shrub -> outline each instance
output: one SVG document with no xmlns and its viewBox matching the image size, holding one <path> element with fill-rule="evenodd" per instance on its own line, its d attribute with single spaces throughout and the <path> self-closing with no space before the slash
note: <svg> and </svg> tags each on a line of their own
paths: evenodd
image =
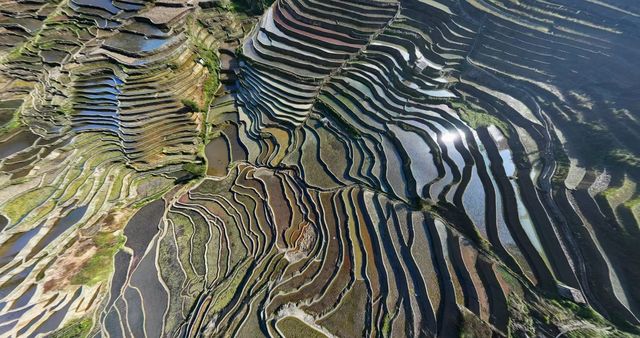
<svg viewBox="0 0 640 338">
<path fill-rule="evenodd" d="M 471 128 L 476 129 L 483 127 L 487 127 L 491 125 L 495 125 L 505 136 L 509 137 L 509 132 L 507 124 L 497 117 L 486 112 L 475 109 L 469 105 L 465 103 L 461 102 L 451 102 L 451 106 L 456 109 L 460 115 L 460 118 L 466 122 Z"/>
<path fill-rule="evenodd" d="M 200 177 L 205 176 L 207 169 L 206 165 L 203 163 L 187 163 L 183 165 L 183 169 L 190 173 L 194 176 L 196 177 Z"/>
<path fill-rule="evenodd" d="M 79 285 L 93 285 L 108 278 L 113 270 L 113 256 L 121 249 L 125 242 L 125 237 L 122 235 L 115 235 L 112 233 L 98 233 L 92 240 L 97 249 L 96 253 L 86 262 L 84 264 L 79 272 L 71 280 L 72 284 Z"/>
<path fill-rule="evenodd" d="M 52 333 L 49 337 L 52 338 L 82 338 L 87 337 L 91 329 L 93 324 L 92 319 L 88 318 L 84 318 L 80 319 L 76 319 L 71 321 L 66 325 L 62 328 Z"/>
<path fill-rule="evenodd" d="M 181 102 L 185 107 L 189 108 L 190 111 L 195 112 L 201 111 L 201 109 L 197 103 L 192 100 L 188 99 L 182 99 Z"/>
<path fill-rule="evenodd" d="M 204 83 L 205 105 L 205 109 L 210 104 L 214 97 L 215 93 L 219 86 L 219 59 L 217 55 L 213 50 L 207 49 L 204 45 L 200 44 L 196 44 L 197 52 L 202 61 L 204 66 L 208 69 L 209 74 L 207 78 Z"/>
<path fill-rule="evenodd" d="M 250 15 L 259 15 L 263 13 L 275 0 L 231 0 L 230 4 L 228 9 L 232 11 L 237 12 L 244 13 Z"/>
</svg>

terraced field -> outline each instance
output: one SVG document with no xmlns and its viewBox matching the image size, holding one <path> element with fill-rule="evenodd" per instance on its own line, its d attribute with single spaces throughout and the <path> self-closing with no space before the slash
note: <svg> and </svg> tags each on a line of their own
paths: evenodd
<svg viewBox="0 0 640 338">
<path fill-rule="evenodd" d="M 635 66 L 640 54 L 640 5 L 630 0 L 275 0 L 139 1 L 133 0 L 0 1 L 0 337 L 177 337 L 212 336 L 257 337 L 375 337 L 640 336 L 640 206 L 639 68 Z"/>
</svg>

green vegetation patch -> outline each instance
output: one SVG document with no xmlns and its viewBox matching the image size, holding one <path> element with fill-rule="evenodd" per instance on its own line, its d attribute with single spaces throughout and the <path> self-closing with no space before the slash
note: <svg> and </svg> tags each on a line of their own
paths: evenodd
<svg viewBox="0 0 640 338">
<path fill-rule="evenodd" d="M 28 213 L 44 202 L 54 192 L 55 188 L 51 187 L 42 187 L 27 192 L 12 199 L 3 206 L 2 209 L 6 217 L 8 217 L 14 224 Z"/>
<path fill-rule="evenodd" d="M 387 313 L 384 315 L 382 329 L 381 329 L 383 337 L 389 337 L 391 331 L 392 325 L 392 320 L 391 316 Z"/>
<path fill-rule="evenodd" d="M 198 105 L 195 101 L 188 99 L 181 99 L 181 103 L 191 111 L 194 112 L 196 112 L 204 110 L 203 108 Z"/>
<path fill-rule="evenodd" d="M 516 278 L 514 274 L 508 270 L 503 266 L 497 266 L 496 270 L 500 275 L 501 278 L 508 284 L 511 291 L 516 293 L 518 296 L 523 297 L 525 296 L 525 292 L 520 281 Z"/>
<path fill-rule="evenodd" d="M 19 116 L 19 112 L 17 109 L 12 115 L 11 119 L 3 125 L 0 128 L 0 135 L 4 134 L 12 130 L 13 130 L 21 125 Z"/>
<path fill-rule="evenodd" d="M 276 1 L 274 0 L 230 0 L 228 4 L 225 7 L 227 10 L 238 13 L 243 13 L 249 15 L 260 15 L 269 7 Z"/>
<path fill-rule="evenodd" d="M 186 277 L 185 273 L 180 265 L 180 263 L 176 258 L 178 255 L 178 248 L 176 242 L 173 237 L 173 226 L 168 224 L 168 229 L 167 233 L 161 240 L 158 252 L 158 265 L 160 273 L 166 284 L 169 290 L 170 294 L 174 295 L 181 294 Z M 168 313 L 172 314 L 181 313 L 183 301 L 189 304 L 195 302 L 195 297 L 189 294 L 185 294 L 181 297 L 170 297 L 170 300 Z M 175 315 L 167 316 L 165 326 L 166 332 L 173 332 L 182 322 L 182 317 Z"/>
<path fill-rule="evenodd" d="M 84 264 L 79 272 L 71 279 L 71 283 L 77 285 L 93 285 L 108 278 L 111 274 L 113 270 L 113 257 L 123 246 L 125 242 L 125 238 L 122 234 L 116 235 L 112 233 L 98 233 L 92 240 L 97 249 L 96 253 Z"/>
<path fill-rule="evenodd" d="M 451 101 L 450 105 L 457 110 L 459 114 L 461 119 L 467 123 L 471 128 L 476 129 L 483 127 L 488 127 L 494 124 L 505 136 L 509 136 L 509 129 L 507 124 L 497 117 L 488 113 L 472 107 L 468 104 L 461 102 L 455 102 Z"/>
<path fill-rule="evenodd" d="M 191 241 L 194 231 L 194 226 L 192 222 L 188 217 L 181 213 L 170 212 L 169 217 L 173 223 L 175 231 L 176 245 L 177 245 L 176 249 L 178 254 L 178 260 L 182 263 L 185 274 L 186 272 L 188 280 L 200 280 L 200 278 L 190 263 L 191 251 Z"/>
<path fill-rule="evenodd" d="M 204 163 L 193 163 L 189 162 L 191 163 L 185 163 L 182 167 L 183 169 L 191 174 L 196 177 L 202 177 L 206 175 L 207 169 L 207 165 Z"/>
<path fill-rule="evenodd" d="M 27 219 L 30 221 L 35 220 L 39 220 L 49 215 L 55 208 L 57 204 L 55 200 L 54 199 L 50 199 L 43 204 L 31 213 L 28 215 Z"/>
<path fill-rule="evenodd" d="M 119 171 L 117 171 L 114 179 L 111 185 L 111 191 L 110 189 L 108 200 L 110 201 L 117 200 L 121 194 L 122 192 L 123 182 L 126 175 L 126 174 Z"/>
<path fill-rule="evenodd" d="M 628 201 L 623 204 L 625 208 L 628 208 L 636 221 L 636 223 L 640 228 L 640 197 L 636 197 Z"/>
<path fill-rule="evenodd" d="M 560 187 L 564 187 L 564 182 L 568 175 L 570 167 L 570 160 L 569 158 L 563 149 L 563 145 L 558 138 L 554 136 L 553 139 L 553 151 L 554 157 L 556 161 L 556 169 L 553 174 L 552 181 L 555 190 Z"/>
<path fill-rule="evenodd" d="M 623 335 L 609 334 L 604 330 L 598 330 L 591 328 L 580 328 L 566 332 L 563 336 L 569 338 L 591 338 L 612 337 L 626 337 Z"/>
<path fill-rule="evenodd" d="M 589 321 L 593 323 L 605 325 L 607 324 L 606 320 L 592 308 L 588 306 L 584 305 L 577 304 L 573 302 L 566 300 L 561 300 L 559 301 L 554 300 L 550 301 L 556 306 L 561 307 L 570 311 L 578 317 Z"/>
<path fill-rule="evenodd" d="M 84 338 L 88 336 L 93 325 L 92 318 L 82 318 L 80 319 L 75 319 L 66 324 L 64 327 L 52 333 L 49 337 L 52 338 Z"/>
<path fill-rule="evenodd" d="M 276 323 L 279 329 L 286 338 L 321 338 L 326 337 L 323 333 L 311 327 L 299 319 L 295 317 L 285 317 Z"/>
<path fill-rule="evenodd" d="M 139 208 L 149 203 L 161 198 L 172 187 L 170 184 L 171 180 L 163 177 L 153 175 L 155 176 L 145 176 L 140 182 L 137 187 L 138 201 L 131 206 L 134 208 Z"/>
<path fill-rule="evenodd" d="M 628 200 L 631 200 L 636 191 L 636 184 L 631 180 L 627 177 L 625 177 L 621 186 L 617 187 L 611 187 L 605 190 L 603 194 L 613 209 L 619 204 L 623 203 Z"/>
<path fill-rule="evenodd" d="M 207 48 L 201 42 L 195 42 L 196 51 L 201 60 L 202 64 L 208 69 L 209 74 L 204 83 L 204 88 L 205 100 L 203 109 L 200 111 L 206 111 L 213 99 L 220 83 L 219 78 L 220 64 L 218 55 L 212 50 Z"/>
<path fill-rule="evenodd" d="M 212 312 L 215 313 L 220 311 L 226 307 L 232 300 L 240 285 L 243 279 L 247 272 L 248 268 L 250 264 L 250 261 L 246 261 L 246 262 L 239 266 L 228 283 L 221 285 L 215 294 L 219 294 L 212 306 Z M 304 337 L 312 337 L 310 336 L 301 336 Z"/>
<path fill-rule="evenodd" d="M 327 317 L 318 322 L 323 327 L 340 337 L 356 337 L 363 336 L 363 330 L 365 326 L 365 321 L 364 317 L 367 298 L 367 291 L 365 283 L 360 280 L 356 280 L 351 288 L 342 299 L 337 310 Z"/>
</svg>

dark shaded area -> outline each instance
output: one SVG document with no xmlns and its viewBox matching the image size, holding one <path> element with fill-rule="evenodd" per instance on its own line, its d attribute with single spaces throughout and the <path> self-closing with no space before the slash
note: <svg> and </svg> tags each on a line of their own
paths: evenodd
<svg viewBox="0 0 640 338">
<path fill-rule="evenodd" d="M 0 140 L 0 159 L 4 159 L 33 145 L 39 137 L 38 135 L 34 134 L 28 129 L 20 129 L 5 137 Z"/>
<path fill-rule="evenodd" d="M 164 213 L 164 201 L 160 199 L 146 205 L 137 212 L 131 219 L 125 228 L 124 235 L 127 237 L 126 246 L 132 249 L 134 253 L 134 262 L 140 259 L 146 250 L 149 244 L 158 231 L 158 225 Z"/>
</svg>

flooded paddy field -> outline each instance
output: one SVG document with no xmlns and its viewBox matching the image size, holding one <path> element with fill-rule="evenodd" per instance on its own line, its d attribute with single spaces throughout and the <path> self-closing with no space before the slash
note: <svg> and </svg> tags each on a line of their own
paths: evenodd
<svg viewBox="0 0 640 338">
<path fill-rule="evenodd" d="M 282 337 L 634 336 L 640 334 L 640 256 L 634 246 L 640 235 L 640 172 L 637 94 L 640 6 L 630 1 L 385 0 L 163 1 L 60 0 L 7 2 L 0 13 L 0 337 L 193 337 L 197 336 Z"/>
</svg>

